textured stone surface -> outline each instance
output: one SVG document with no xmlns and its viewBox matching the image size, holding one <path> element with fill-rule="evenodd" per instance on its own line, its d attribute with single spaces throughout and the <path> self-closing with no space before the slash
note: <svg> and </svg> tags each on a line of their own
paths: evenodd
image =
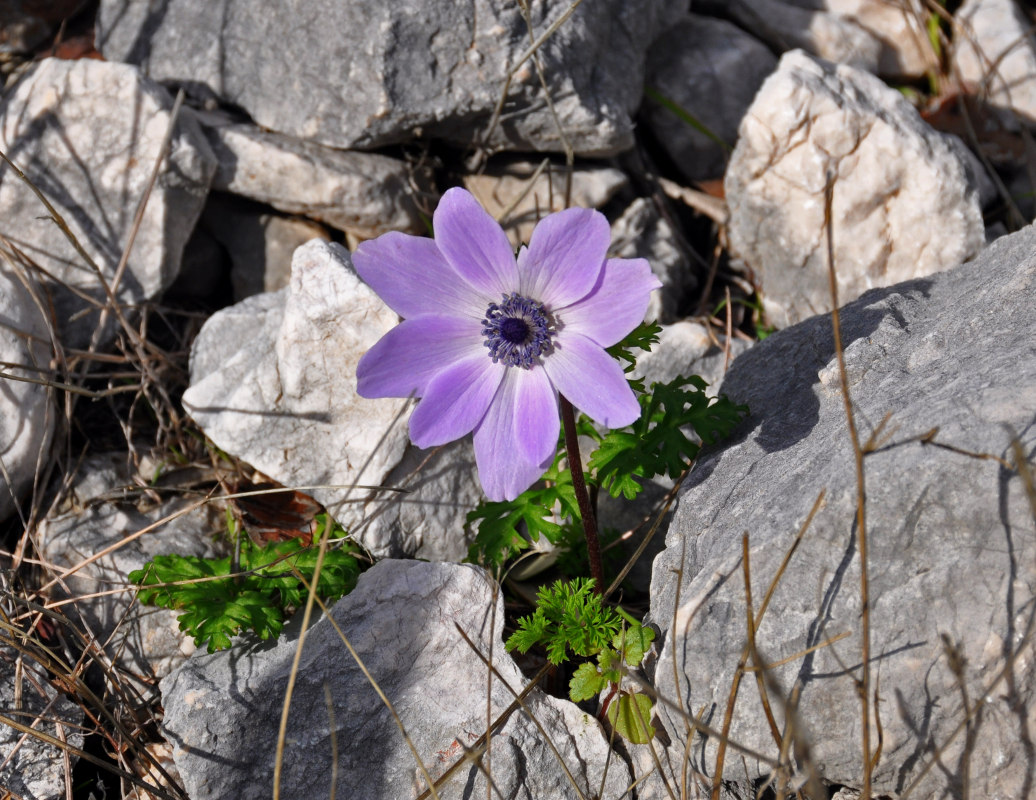
<svg viewBox="0 0 1036 800">
<path fill-rule="evenodd" d="M 921 22 L 927 13 L 921 0 L 763 0 L 734 0 L 729 7 L 734 19 L 781 51 L 794 47 L 800 47 L 827 59 L 852 63 L 890 78 L 920 78 L 930 69 L 938 67 Z M 728 0 L 705 0 L 694 4 L 696 10 L 708 8 L 719 9 Z M 861 30 L 873 38 L 877 47 L 859 36 Z M 867 54 L 866 63 L 853 62 L 853 56 Z M 839 42 L 840 33 L 846 36 L 845 41 Z"/>
<path fill-rule="evenodd" d="M 532 231 L 539 220 L 551 212 L 565 209 L 566 170 L 564 164 L 555 163 L 532 180 L 541 163 L 522 160 L 510 160 L 479 174 L 466 175 L 463 180 L 464 185 L 490 214 L 500 221 L 514 246 L 529 242 Z M 600 208 L 629 183 L 621 170 L 602 166 L 585 166 L 572 170 L 571 205 L 592 208 Z"/>
<path fill-rule="evenodd" d="M 184 395 L 184 406 L 219 448 L 238 457 L 275 480 L 289 486 L 321 486 L 304 490 L 328 507 L 333 516 L 347 526 L 360 522 L 355 501 L 367 492 L 348 488 L 355 483 L 376 484 L 399 462 L 406 444 L 405 419 L 396 420 L 408 401 L 400 399 L 366 401 L 355 394 L 355 369 L 359 359 L 398 319 L 354 273 L 347 250 L 338 245 L 316 240 L 295 251 L 290 287 L 280 292 L 257 295 L 210 317 L 194 343 L 191 364 L 191 385 Z M 363 540 L 380 555 L 386 552 L 379 542 Z"/>
<path fill-rule="evenodd" d="M 738 127 L 758 88 L 776 66 L 777 60 L 764 44 L 728 21 L 689 14 L 659 37 L 648 53 L 646 84 L 677 104 L 732 148 L 737 138 Z M 647 99 L 644 108 L 644 117 L 654 136 L 684 176 L 693 181 L 721 178 L 730 151 L 658 103 Z"/>
<path fill-rule="evenodd" d="M 172 99 L 164 88 L 145 78 L 133 67 L 92 60 L 66 61 L 47 58 L 33 67 L 0 104 L 0 148 L 44 192 L 109 283 L 113 278 L 168 126 Z M 152 191 L 116 296 L 126 304 L 155 297 L 175 279 L 184 246 L 200 213 L 216 163 L 198 125 L 186 113 L 179 117 L 167 158 Z M 32 191 L 6 165 L 0 166 L 0 232 L 55 278 L 101 301 L 105 294 L 96 275 L 60 232 Z M 81 346 L 88 341 L 100 317 L 95 308 L 82 315 L 88 304 L 66 289 L 55 289 L 56 321 L 70 345 Z"/>
<path fill-rule="evenodd" d="M 883 752 L 874 774 L 876 793 L 901 793 L 931 759 L 933 748 L 945 746 L 940 762 L 912 796 L 959 795 L 964 735 L 951 736 L 962 717 L 962 691 L 947 662 L 943 636 L 961 650 L 969 703 L 980 709 L 974 720 L 970 796 L 1006 798 L 1031 797 L 1035 763 L 1027 744 L 1036 702 L 1035 648 L 1031 625 L 1036 587 L 1036 525 L 1019 475 L 996 460 L 970 457 L 969 451 L 1012 460 L 1009 442 L 1016 433 L 1030 462 L 1036 441 L 1036 342 L 1031 335 L 1031 313 L 1036 296 L 1036 229 L 1030 227 L 994 243 L 974 261 L 942 274 L 873 291 L 841 310 L 848 381 L 864 443 L 887 414 L 891 415 L 877 449 L 865 457 L 871 615 L 872 688 L 879 693 Z M 676 633 L 670 632 L 655 672 L 658 690 L 673 698 L 674 655 L 685 709 L 710 709 L 713 723 L 721 722 L 735 666 L 746 639 L 740 536 L 749 532 L 753 599 L 756 609 L 821 489 L 827 498 L 786 569 L 758 629 L 757 645 L 767 663 L 790 660 L 768 672 L 779 688 L 769 693 L 779 727 L 789 691 L 800 685 L 799 715 L 818 768 L 825 780 L 861 788 L 859 702 L 855 683 L 860 655 L 859 543 L 855 520 L 856 481 L 828 316 L 777 333 L 736 359 L 721 388 L 734 399 L 748 404 L 752 415 L 731 443 L 702 457 L 686 483 L 663 553 L 654 564 L 651 616 L 667 632 L 677 608 Z M 731 737 L 768 755 L 777 755 L 753 679 L 742 682 Z M 728 753 L 725 777 L 742 781 L 765 774 L 768 767 L 751 757 Z M 693 750 L 694 766 L 711 775 L 715 744 Z M 668 715 L 666 724 L 675 742 L 684 740 L 684 724 Z M 936 440 L 957 451 L 920 443 L 917 439 L 937 427 Z M 1007 659 L 1013 659 L 1010 678 L 993 686 Z M 803 656 L 809 647 L 845 633 L 849 636 Z M 676 569 L 683 569 L 678 598 Z"/>
<path fill-rule="evenodd" d="M 264 207 L 220 192 L 213 192 L 207 203 L 199 224 L 225 249 L 231 263 L 230 278 L 235 302 L 259 293 L 277 291 L 289 285 L 292 258 L 296 249 L 312 239 L 330 240 L 329 232 L 322 225 L 300 217 L 287 217 L 272 213 Z"/>
<path fill-rule="evenodd" d="M 984 229 L 971 162 L 962 159 L 949 138 L 930 129 L 901 95 L 871 75 L 847 66 L 832 67 L 795 50 L 782 57 L 778 70 L 763 85 L 742 126 L 724 183 L 730 211 L 729 233 L 731 250 L 754 270 L 761 283 L 766 314 L 779 328 L 830 309 L 824 221 L 824 190 L 827 172 L 835 174 L 832 221 L 840 301 L 846 302 L 873 288 L 951 268 L 975 254 L 984 243 Z"/>
<path fill-rule="evenodd" d="M 284 212 L 307 216 L 336 228 L 369 238 L 391 230 L 419 233 L 426 230 L 415 205 L 409 167 L 401 160 L 378 154 L 337 150 L 261 129 L 254 125 L 230 122 L 225 116 L 209 113 L 200 116 L 207 137 L 218 160 L 218 167 L 212 187 L 266 203 Z"/>
<path fill-rule="evenodd" d="M 853 19 L 831 13 L 812 2 L 808 5 L 790 0 L 732 0 L 724 5 L 725 11 L 738 25 L 769 44 L 777 52 L 800 48 L 820 58 L 837 63 L 849 64 L 872 73 L 877 72 L 883 49 L 881 41 Z M 707 2 L 701 5 L 714 6 L 718 4 Z M 695 10 L 704 11 L 696 3 Z"/>
<path fill-rule="evenodd" d="M 5 518 L 14 511 L 16 501 L 32 483 L 37 467 L 46 465 L 48 449 L 57 413 L 50 403 L 47 389 L 40 385 L 0 376 L 0 520 Z M 38 378 L 39 374 L 33 367 L 47 369 L 50 357 L 46 349 L 36 342 L 46 340 L 47 330 L 42 314 L 16 275 L 10 263 L 0 260 L 0 363 L 0 372 L 14 376 Z M 29 369 L 20 369 L 13 365 L 24 365 Z"/>
<path fill-rule="evenodd" d="M 29 658 L 22 658 L 20 680 L 17 672 L 16 663 L 19 653 L 5 646 L 0 648 L 0 712 L 32 726 L 40 715 L 45 720 L 36 724 L 36 730 L 59 739 L 63 733 L 69 745 L 80 749 L 84 740 L 81 731 L 83 712 L 74 702 L 51 687 L 46 670 Z M 61 751 L 57 748 L 0 723 L 0 786 L 23 800 L 53 800 L 66 796 L 65 766 Z"/>
<path fill-rule="evenodd" d="M 392 704 L 433 781 L 462 756 L 487 727 L 487 668 L 457 630 L 463 630 L 479 653 L 492 656 L 496 670 L 489 697 L 494 721 L 512 701 L 527 682 L 503 648 L 503 605 L 483 571 L 474 566 L 383 560 L 362 576 L 356 589 L 329 612 Z M 162 683 L 165 733 L 174 746 L 174 758 L 191 799 L 266 796 L 270 791 L 282 701 L 299 635 L 291 626 L 276 644 L 242 647 L 209 656 L 199 654 Z M 305 641 L 288 721 L 281 797 L 327 797 L 331 789 L 331 752 L 337 747 L 337 796 L 368 800 L 393 800 L 416 796 L 423 786 L 414 757 L 388 712 L 326 618 L 312 626 Z M 511 714 L 491 740 L 490 763 L 494 785 L 504 798 L 568 798 L 577 796 L 536 724 L 521 710 Z M 597 722 L 570 703 L 533 691 L 523 703 L 542 725 L 586 797 L 598 791 L 608 755 L 607 737 Z M 473 766 L 461 769 L 437 791 L 443 799 L 486 796 L 485 777 Z M 629 782 L 628 769 L 614 756 L 609 761 L 604 797 L 620 797 Z"/>
<path fill-rule="evenodd" d="M 1031 26 L 1015 3 L 1010 0 L 965 0 L 954 18 L 961 26 L 960 33 L 954 38 L 953 60 L 963 80 L 971 84 L 980 96 L 994 107 L 1013 111 L 1028 125 L 1036 124 L 1036 42 L 1032 35 Z"/>
<path fill-rule="evenodd" d="M 147 509 L 133 502 L 141 500 L 139 492 L 123 493 L 124 488 L 136 486 L 129 480 L 125 453 L 116 453 L 90 457 L 80 467 L 80 478 L 73 488 L 73 507 L 43 521 L 39 536 L 40 557 L 57 573 L 80 564 L 110 547 L 128 539 L 123 545 L 62 580 L 72 597 L 96 596 L 78 600 L 73 607 L 96 639 L 106 643 L 106 651 L 126 674 L 156 679 L 164 677 L 195 651 L 193 640 L 179 631 L 176 611 L 140 606 L 131 587 L 113 595 L 110 590 L 124 584 L 128 573 L 141 567 L 155 555 L 175 554 L 211 557 L 218 555 L 213 544 L 214 535 L 225 528 L 221 512 L 212 505 L 188 510 L 193 503 L 179 498 Z M 136 682 L 138 690 L 153 690 L 154 684 Z M 146 528 L 152 529 L 140 536 L 133 536 Z"/>
<path fill-rule="evenodd" d="M 310 2 L 303 8 L 283 0 L 171 0 L 158 6 L 127 0 L 103 0 L 99 11 L 97 41 L 106 58 L 142 65 L 156 79 L 188 83 L 245 109 L 260 126 L 335 147 L 368 147 L 425 137 L 443 138 L 465 145 L 484 137 L 509 70 L 516 68 L 501 122 L 493 130 L 490 143 L 514 149 L 561 151 L 560 138 L 531 60 L 520 61 L 530 44 L 529 31 L 516 4 L 502 0 L 479 0 L 473 3 L 384 4 L 373 0 Z M 602 5 L 579 7 L 539 49 L 553 100 L 568 139 L 579 153 L 607 155 L 632 146 L 631 114 L 640 101 L 644 52 L 676 4 L 655 0 L 635 4 L 610 0 Z M 568 9 L 568 5 L 538 1 L 530 3 L 534 35 L 541 35 Z"/>
<path fill-rule="evenodd" d="M 662 288 L 652 293 L 645 319 L 662 323 L 671 323 L 683 315 L 685 302 L 698 284 L 691 265 L 686 244 L 660 214 L 649 198 L 637 198 L 612 225 L 611 256 L 625 258 L 644 258 L 648 260 L 653 272 L 662 284 Z"/>
</svg>

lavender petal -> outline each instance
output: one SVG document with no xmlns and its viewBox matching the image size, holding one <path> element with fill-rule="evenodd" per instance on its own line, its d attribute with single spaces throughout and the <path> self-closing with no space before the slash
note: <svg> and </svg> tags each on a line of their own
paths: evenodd
<svg viewBox="0 0 1036 800">
<path fill-rule="evenodd" d="M 602 347 L 609 347 L 620 341 L 643 320 L 649 304 L 650 293 L 661 286 L 660 281 L 652 274 L 648 261 L 639 259 L 608 259 L 595 286 L 590 293 L 568 306 L 556 310 L 556 316 L 563 324 L 566 330 L 584 335 Z"/>
<path fill-rule="evenodd" d="M 549 308 L 555 309 L 572 303 L 589 293 L 599 278 L 610 242 L 610 228 L 604 216 L 595 210 L 583 208 L 572 208 L 546 216 L 534 229 L 528 248 L 521 251 L 518 257 L 518 267 L 521 278 L 520 293 L 543 303 Z"/>
<path fill-rule="evenodd" d="M 544 368 L 554 387 L 576 407 L 596 421 L 610 428 L 620 428 L 629 425 L 640 416 L 640 407 L 618 363 L 597 344 L 581 334 L 565 330 L 558 333 L 554 352 L 544 359 Z"/>
<path fill-rule="evenodd" d="M 463 278 L 485 296 L 494 300 L 506 293 L 514 291 L 518 283 L 517 268 L 513 251 L 501 227 L 466 190 L 455 187 L 444 194 L 433 216 L 435 240 L 443 256 Z"/>
</svg>

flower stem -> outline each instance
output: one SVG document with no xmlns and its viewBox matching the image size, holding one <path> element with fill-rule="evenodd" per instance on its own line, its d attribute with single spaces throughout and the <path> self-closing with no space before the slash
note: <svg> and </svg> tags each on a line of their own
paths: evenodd
<svg viewBox="0 0 1036 800">
<path fill-rule="evenodd" d="M 564 396 L 560 396 L 560 407 L 565 436 L 565 443 L 568 463 L 572 478 L 574 492 L 578 503 L 584 532 L 586 538 L 591 575 L 594 579 L 597 593 L 603 593 L 604 589 L 603 565 L 595 515 L 590 500 L 584 478 L 580 455 L 573 406 Z"/>
</svg>

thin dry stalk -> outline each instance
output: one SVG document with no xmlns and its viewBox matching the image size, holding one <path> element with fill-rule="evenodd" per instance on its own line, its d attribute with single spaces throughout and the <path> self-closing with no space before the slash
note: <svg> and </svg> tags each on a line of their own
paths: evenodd
<svg viewBox="0 0 1036 800">
<path fill-rule="evenodd" d="M 824 218 L 826 233 L 829 287 L 832 304 L 832 322 L 833 340 L 838 366 L 841 391 L 853 453 L 857 488 L 856 513 L 857 536 L 860 565 L 861 638 L 861 677 L 859 683 L 861 707 L 863 785 L 861 800 L 871 800 L 871 778 L 873 767 L 870 733 L 870 647 L 871 643 L 868 560 L 868 540 L 866 526 L 866 492 L 863 460 L 864 453 L 859 440 L 849 388 L 841 335 L 837 282 L 834 255 L 832 209 L 835 175 L 829 170 L 825 190 L 825 203 Z"/>
</svg>

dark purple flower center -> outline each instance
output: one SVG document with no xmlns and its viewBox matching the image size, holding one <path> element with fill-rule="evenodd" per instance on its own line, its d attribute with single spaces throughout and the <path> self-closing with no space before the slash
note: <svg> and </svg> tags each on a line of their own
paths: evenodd
<svg viewBox="0 0 1036 800">
<path fill-rule="evenodd" d="M 531 368 L 537 358 L 553 350 L 552 338 L 555 332 L 552 320 L 542 304 L 515 293 L 503 296 L 501 303 L 490 303 L 483 321 L 482 333 L 485 338 L 485 344 L 494 363 L 501 362 L 508 366 L 517 366 L 527 369 Z"/>
</svg>

